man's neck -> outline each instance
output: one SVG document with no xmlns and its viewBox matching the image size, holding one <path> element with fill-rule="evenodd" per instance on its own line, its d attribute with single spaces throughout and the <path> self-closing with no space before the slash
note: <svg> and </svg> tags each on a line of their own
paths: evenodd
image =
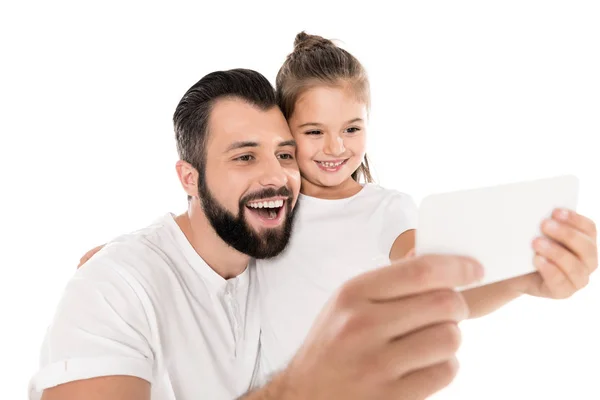
<svg viewBox="0 0 600 400">
<path fill-rule="evenodd" d="M 217 234 L 203 212 L 201 208 L 198 204 L 193 204 L 193 199 L 187 212 L 180 215 L 174 219 L 192 246 L 195 250 L 210 267 L 221 276 L 226 279 L 234 278 L 244 272 L 248 265 L 250 257 L 236 250 L 223 241 Z"/>
</svg>

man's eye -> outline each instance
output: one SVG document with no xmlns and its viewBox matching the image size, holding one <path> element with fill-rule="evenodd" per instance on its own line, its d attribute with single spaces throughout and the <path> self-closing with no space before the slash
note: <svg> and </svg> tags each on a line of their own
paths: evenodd
<svg viewBox="0 0 600 400">
<path fill-rule="evenodd" d="M 249 155 L 243 155 L 234 159 L 237 161 L 240 161 L 247 162 L 252 160 L 253 158 L 253 156 Z"/>
<path fill-rule="evenodd" d="M 293 155 L 289 154 L 285 153 L 287 154 L 281 154 L 279 155 L 280 159 L 287 160 L 292 160 L 294 159 Z"/>
</svg>

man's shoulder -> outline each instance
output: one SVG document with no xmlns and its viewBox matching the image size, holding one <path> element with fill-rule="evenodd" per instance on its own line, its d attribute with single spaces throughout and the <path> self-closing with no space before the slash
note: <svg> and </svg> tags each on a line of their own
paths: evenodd
<svg viewBox="0 0 600 400">
<path fill-rule="evenodd" d="M 164 282 L 165 274 L 172 272 L 181 261 L 182 254 L 179 250 L 177 241 L 173 236 L 173 227 L 169 225 L 168 215 L 146 227 L 117 237 L 110 241 L 77 271 L 78 277 L 90 279 L 136 281 L 144 285 Z"/>
</svg>

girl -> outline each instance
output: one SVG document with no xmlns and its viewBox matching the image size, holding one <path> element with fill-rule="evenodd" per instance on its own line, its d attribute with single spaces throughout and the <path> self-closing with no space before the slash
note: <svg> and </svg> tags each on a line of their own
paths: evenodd
<svg viewBox="0 0 600 400">
<path fill-rule="evenodd" d="M 261 343 L 260 376 L 264 379 L 287 364 L 303 342 L 315 318 L 336 289 L 350 278 L 368 269 L 377 267 L 406 256 L 414 246 L 417 211 L 416 205 L 407 194 L 373 185 L 365 148 L 370 95 L 367 74 L 358 60 L 329 40 L 302 32 L 296 36 L 293 52 L 287 57 L 276 78 L 278 100 L 297 145 L 296 159 L 302 176 L 302 184 L 294 230 L 287 248 L 274 260 L 257 260 L 261 302 Z M 543 232 L 563 245 L 540 239 L 533 244 L 539 255 L 534 260 L 540 274 L 533 274 L 463 292 L 473 317 L 484 315 L 524 293 L 546 297 L 565 297 L 584 286 L 589 274 L 597 265 L 597 250 L 594 240 L 589 240 L 595 233 L 592 221 L 573 213 L 554 215 L 572 227 L 569 232 L 576 232 L 580 240 L 570 242 L 548 230 Z"/>
<path fill-rule="evenodd" d="M 365 152 L 370 93 L 367 75 L 361 64 L 349 53 L 323 38 L 302 32 L 296 36 L 294 51 L 287 57 L 276 78 L 278 101 L 297 144 L 296 160 L 301 171 L 302 183 L 294 229 L 286 250 L 273 260 L 256 260 L 261 302 L 261 376 L 266 376 L 285 366 L 303 341 L 316 316 L 335 290 L 344 282 L 357 274 L 404 256 L 414 245 L 417 209 L 409 195 L 393 190 L 388 190 L 374 184 Z"/>
</svg>

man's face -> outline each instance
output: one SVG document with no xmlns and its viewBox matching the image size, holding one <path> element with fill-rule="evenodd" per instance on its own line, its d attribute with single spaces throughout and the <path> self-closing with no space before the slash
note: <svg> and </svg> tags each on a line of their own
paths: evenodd
<svg viewBox="0 0 600 400">
<path fill-rule="evenodd" d="M 291 232 L 295 206 L 300 187 L 300 176 L 295 157 L 295 145 L 284 116 L 277 107 L 264 111 L 237 99 L 219 100 L 213 107 L 209 121 L 204 176 L 200 176 L 199 193 L 204 212 L 219 236 L 238 251 L 258 259 L 270 258 L 279 254 L 288 243 Z"/>
</svg>

